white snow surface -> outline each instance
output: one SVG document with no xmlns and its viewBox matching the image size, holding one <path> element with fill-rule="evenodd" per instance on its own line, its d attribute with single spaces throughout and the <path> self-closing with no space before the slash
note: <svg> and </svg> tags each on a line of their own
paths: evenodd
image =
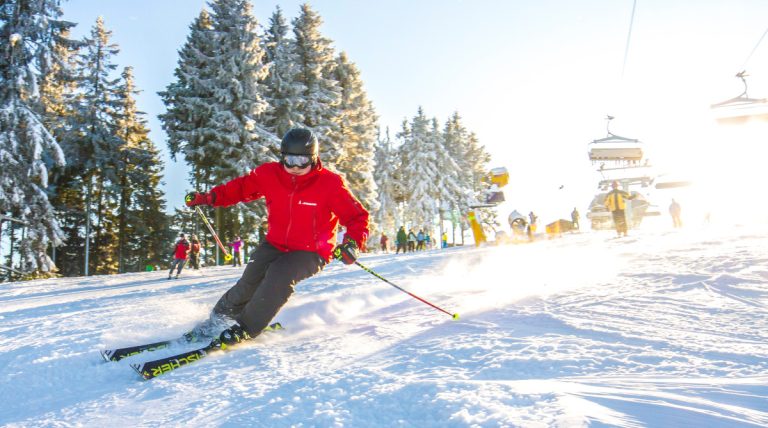
<svg viewBox="0 0 768 428">
<path fill-rule="evenodd" d="M 277 318 L 287 330 L 260 335 L 250 342 L 149 381 L 142 380 L 129 364 L 194 348 L 185 344 L 115 362 L 103 362 L 98 350 L 175 337 L 206 317 L 218 297 L 238 280 L 243 268 L 222 267 L 183 271 L 182 279 L 169 281 L 165 271 L 0 284 L 0 425 L 9 427 L 134 426 L 355 427 L 576 427 L 584 426 L 659 427 L 768 427 L 768 227 L 761 225 L 671 231 L 633 231 L 629 238 L 613 239 L 609 232 L 573 234 L 527 244 L 480 248 L 463 247 L 402 255 L 364 255 L 360 261 L 397 285 L 461 317 L 456 321 L 356 267 L 333 262 L 319 275 L 302 283 Z"/>
</svg>

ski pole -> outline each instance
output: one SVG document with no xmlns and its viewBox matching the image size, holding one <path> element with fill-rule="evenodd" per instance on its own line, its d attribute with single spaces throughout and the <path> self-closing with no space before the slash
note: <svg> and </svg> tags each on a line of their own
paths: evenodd
<svg viewBox="0 0 768 428">
<path fill-rule="evenodd" d="M 206 216 L 203 212 L 198 206 L 194 206 L 196 210 L 201 217 L 205 225 L 206 225 L 220 248 L 224 253 L 224 258 L 226 262 L 232 259 L 232 254 L 231 256 L 225 247 L 224 247 L 219 238 Z"/>
<path fill-rule="evenodd" d="M 451 314 L 451 313 L 408 291 L 391 282 L 367 267 L 356 261 L 355 260 L 355 264 L 362 268 L 362 269 L 378 278 L 401 291 L 418 300 L 450 316 L 455 320 L 459 318 L 459 314 L 455 313 Z"/>
</svg>

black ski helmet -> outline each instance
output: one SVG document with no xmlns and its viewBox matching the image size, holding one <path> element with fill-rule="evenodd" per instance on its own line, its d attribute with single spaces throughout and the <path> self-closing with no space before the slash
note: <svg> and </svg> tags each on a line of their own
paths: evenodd
<svg viewBox="0 0 768 428">
<path fill-rule="evenodd" d="M 319 147 L 317 138 L 311 130 L 303 128 L 293 128 L 285 134 L 281 142 L 281 153 L 285 154 L 304 155 L 310 156 L 314 158 L 318 157 L 318 149 Z"/>
</svg>

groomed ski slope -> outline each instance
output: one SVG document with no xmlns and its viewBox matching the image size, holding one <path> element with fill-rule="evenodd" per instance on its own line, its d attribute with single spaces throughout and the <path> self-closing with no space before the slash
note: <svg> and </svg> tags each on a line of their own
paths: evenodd
<svg viewBox="0 0 768 428">
<path fill-rule="evenodd" d="M 187 348 L 179 347 L 111 363 L 103 362 L 97 350 L 174 337 L 204 318 L 219 296 L 238 279 L 242 268 L 222 267 L 184 272 L 180 280 L 167 281 L 165 272 L 60 279 L 0 285 L 0 425 L 12 427 L 126 426 L 365 427 L 494 427 L 498 426 L 747 427 L 768 426 L 768 227 L 762 226 L 635 232 L 629 238 L 613 239 L 609 232 L 576 234 L 527 244 L 477 249 L 468 247 L 401 255 L 364 255 L 361 262 L 402 287 L 462 317 L 457 322 L 355 267 L 332 263 L 318 276 L 302 283 L 278 317 L 287 330 L 263 335 L 253 342 L 149 381 L 142 380 L 127 364 Z"/>
</svg>

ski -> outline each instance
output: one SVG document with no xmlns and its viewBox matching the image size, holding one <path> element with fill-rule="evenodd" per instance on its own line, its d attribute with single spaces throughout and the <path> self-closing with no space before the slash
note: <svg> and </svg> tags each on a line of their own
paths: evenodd
<svg viewBox="0 0 768 428">
<path fill-rule="evenodd" d="M 178 338 L 122 348 L 101 350 L 100 354 L 106 362 L 115 362 L 136 355 L 146 352 L 151 352 L 167 348 L 175 344 L 195 343 L 203 339 L 187 333 Z M 273 323 L 266 330 L 276 330 L 282 328 L 279 323 Z"/>
<path fill-rule="evenodd" d="M 210 343 L 203 347 L 175 355 L 141 363 L 129 364 L 143 379 L 148 380 L 198 361 L 213 352 L 226 350 L 230 347 L 223 343 L 218 338 L 214 338 Z M 274 323 L 263 330 L 266 331 L 273 331 L 284 329 L 280 323 Z"/>
<path fill-rule="evenodd" d="M 178 339 L 155 342 L 147 344 L 115 349 L 100 350 L 101 355 L 106 362 L 110 362 L 119 361 L 125 358 L 130 357 L 145 352 L 149 352 L 167 348 L 176 343 L 191 342 L 183 337 Z"/>
</svg>

